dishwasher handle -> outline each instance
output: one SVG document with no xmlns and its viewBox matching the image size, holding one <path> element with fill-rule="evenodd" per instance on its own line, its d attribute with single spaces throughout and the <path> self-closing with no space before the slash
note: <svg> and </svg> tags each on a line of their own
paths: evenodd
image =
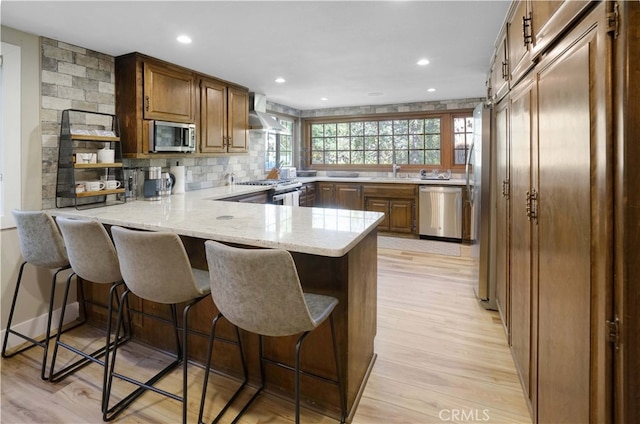
<svg viewBox="0 0 640 424">
<path fill-rule="evenodd" d="M 447 187 L 439 186 L 431 187 L 427 186 L 427 187 L 422 186 L 421 188 L 420 186 L 420 192 L 429 192 L 450 193 L 460 193 L 462 189 L 461 187 Z"/>
</svg>

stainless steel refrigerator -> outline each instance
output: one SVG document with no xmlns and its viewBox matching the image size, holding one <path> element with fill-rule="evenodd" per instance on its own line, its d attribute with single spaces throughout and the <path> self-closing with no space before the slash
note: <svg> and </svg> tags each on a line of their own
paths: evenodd
<svg viewBox="0 0 640 424">
<path fill-rule="evenodd" d="M 495 270 L 493 265 L 495 256 L 494 243 L 495 239 L 494 230 L 491 221 L 492 214 L 491 165 L 493 155 L 491 143 L 491 136 L 492 108 L 480 103 L 475 109 L 473 115 L 474 119 L 473 140 L 466 162 L 466 179 L 467 199 L 470 203 L 472 216 L 471 235 L 472 242 L 471 255 L 474 265 L 474 273 L 477 279 L 475 292 L 482 306 L 488 309 L 496 310 Z"/>
</svg>

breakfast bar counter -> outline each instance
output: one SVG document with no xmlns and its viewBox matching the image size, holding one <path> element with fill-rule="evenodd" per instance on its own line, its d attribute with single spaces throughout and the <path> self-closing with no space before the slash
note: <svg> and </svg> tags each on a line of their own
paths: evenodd
<svg viewBox="0 0 640 424">
<path fill-rule="evenodd" d="M 114 225 L 150 231 L 169 231 L 181 236 L 193 267 L 207 270 L 204 241 L 211 239 L 235 246 L 250 248 L 275 248 L 287 250 L 293 255 L 303 288 L 307 292 L 334 296 L 340 301 L 334 313 L 348 415 L 351 419 L 375 357 L 374 350 L 377 310 L 377 226 L 384 216 L 376 212 L 229 202 L 220 199 L 261 190 L 250 186 L 226 186 L 165 197 L 159 201 L 135 201 L 106 207 L 82 210 L 68 208 L 49 210 L 52 215 L 60 216 L 97 219 L 108 227 Z M 301 354 L 302 369 L 333 379 L 336 372 L 333 358 L 329 323 L 325 322 L 308 336 Z M 189 338 L 190 359 L 201 364 L 207 355 L 207 339 L 196 332 L 208 335 L 211 321 L 217 312 L 213 299 L 209 298 L 195 305 L 188 327 L 195 332 Z M 339 417 L 340 401 L 336 388 L 331 384 L 301 376 L 301 399 L 307 406 L 332 417 Z M 134 339 L 166 351 L 172 350 L 162 323 L 134 314 Z M 216 342 L 212 367 L 228 374 L 239 377 L 242 371 L 236 346 Z M 293 377 L 291 373 L 278 367 L 266 365 L 266 391 L 293 398 Z M 296 336 L 281 338 L 265 338 L 265 354 L 280 362 L 292 364 Z M 242 333 L 251 383 L 257 383 L 259 378 L 258 344 L 256 335 Z M 153 315 L 168 318 L 170 311 L 133 297 L 132 307 Z M 82 282 L 85 296 L 90 299 L 107 299 L 107 293 L 102 285 Z M 225 320 L 218 326 L 222 337 L 234 339 L 234 329 Z M 88 319 L 100 324 L 105 316 L 89 308 Z"/>
</svg>

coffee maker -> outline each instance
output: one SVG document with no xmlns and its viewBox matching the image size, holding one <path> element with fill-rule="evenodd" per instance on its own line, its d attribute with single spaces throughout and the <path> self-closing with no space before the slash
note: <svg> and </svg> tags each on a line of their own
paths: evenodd
<svg viewBox="0 0 640 424">
<path fill-rule="evenodd" d="M 162 172 L 161 167 L 157 166 L 152 166 L 142 170 L 143 179 L 142 190 L 142 196 L 144 200 L 161 200 L 161 193 L 163 189 L 162 180 Z"/>
</svg>

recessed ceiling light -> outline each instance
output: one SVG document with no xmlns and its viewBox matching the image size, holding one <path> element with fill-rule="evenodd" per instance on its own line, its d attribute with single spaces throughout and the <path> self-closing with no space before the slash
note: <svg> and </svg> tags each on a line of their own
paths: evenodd
<svg viewBox="0 0 640 424">
<path fill-rule="evenodd" d="M 279 84 L 286 82 L 286 80 L 284 78 L 280 77 L 276 78 L 275 81 L 277 83 L 281 83 Z"/>
<path fill-rule="evenodd" d="M 177 37 L 177 41 L 184 44 L 188 44 L 192 42 L 191 38 L 189 36 L 185 35 L 181 35 Z"/>
<path fill-rule="evenodd" d="M 372 93 L 368 93 L 368 96 L 376 97 L 377 96 L 381 96 L 385 94 L 381 92 L 370 92 Z"/>
<path fill-rule="evenodd" d="M 427 92 L 434 92 L 437 90 L 434 88 L 431 88 L 427 89 Z"/>
<path fill-rule="evenodd" d="M 319 100 L 324 101 L 328 101 L 328 98 L 327 97 L 323 97 Z"/>
<path fill-rule="evenodd" d="M 424 59 L 420 59 L 417 63 L 417 65 L 424 66 L 429 64 L 431 62 L 427 59 L 423 58 Z"/>
</svg>

